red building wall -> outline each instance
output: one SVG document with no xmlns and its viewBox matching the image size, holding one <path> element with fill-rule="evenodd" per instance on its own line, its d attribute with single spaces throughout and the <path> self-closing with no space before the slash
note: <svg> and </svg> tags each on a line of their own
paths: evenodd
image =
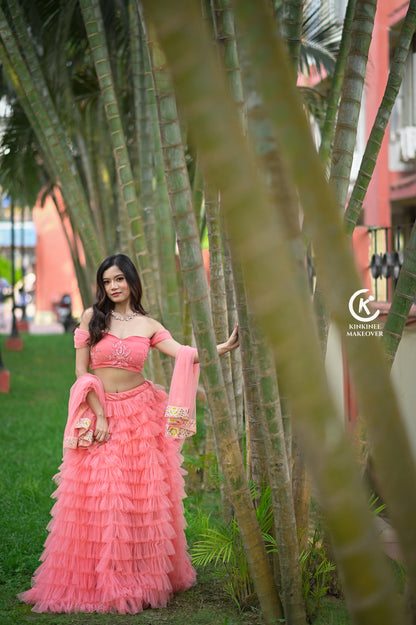
<svg viewBox="0 0 416 625">
<path fill-rule="evenodd" d="M 384 94 L 389 72 L 389 33 L 390 29 L 404 19 L 408 5 L 408 0 L 380 0 L 377 5 L 376 17 L 370 49 L 365 92 L 366 126 L 366 137 L 369 135 Z M 386 227 L 391 226 L 391 183 L 394 176 L 389 173 L 389 156 L 388 152 L 389 134 L 387 129 L 375 169 L 364 203 L 364 224 Z"/>
<path fill-rule="evenodd" d="M 74 316 L 78 316 L 82 311 L 82 304 L 70 252 L 55 205 L 49 197 L 42 209 L 38 204 L 33 211 L 33 219 L 37 233 L 36 260 L 36 313 L 39 318 L 52 311 L 55 303 L 66 293 L 72 296 Z"/>
</svg>

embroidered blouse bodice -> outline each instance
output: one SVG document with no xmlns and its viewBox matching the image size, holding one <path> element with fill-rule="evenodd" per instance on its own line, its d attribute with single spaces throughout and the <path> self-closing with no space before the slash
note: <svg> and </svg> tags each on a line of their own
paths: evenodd
<svg viewBox="0 0 416 625">
<path fill-rule="evenodd" d="M 172 338 L 170 333 L 164 329 L 157 332 L 150 338 L 142 336 L 130 336 L 122 339 L 108 332 L 104 334 L 102 339 L 90 349 L 90 364 L 92 370 L 108 367 L 115 367 L 141 373 L 149 351 L 149 348 L 166 339 Z M 89 332 L 78 328 L 74 332 L 74 343 L 76 348 L 84 347 L 88 347 L 89 337 Z"/>
</svg>

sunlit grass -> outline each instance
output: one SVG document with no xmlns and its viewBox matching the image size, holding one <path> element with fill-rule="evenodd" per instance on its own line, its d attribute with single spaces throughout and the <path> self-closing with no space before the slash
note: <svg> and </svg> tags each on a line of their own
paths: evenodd
<svg viewBox="0 0 416 625">
<path fill-rule="evenodd" d="M 66 416 L 69 389 L 74 379 L 72 337 L 68 335 L 46 336 L 36 336 L 24 335 L 24 352 L 13 352 L 5 351 L 3 342 L 2 351 L 4 364 L 10 372 L 10 394 L 1 394 L 0 443 L 1 481 L 0 486 L 2 509 L 0 520 L 0 530 L 2 538 L 2 548 L 0 554 L 0 584 L 19 592 L 27 587 L 40 555 L 46 535 L 46 525 L 49 520 L 49 510 L 52 503 L 50 496 L 56 486 L 50 479 L 58 469 L 62 455 L 62 434 Z"/>
<path fill-rule="evenodd" d="M 260 622 L 255 614 L 239 615 L 224 595 L 216 580 L 211 578 L 209 573 L 201 572 L 198 585 L 186 593 L 175 596 L 168 609 L 148 611 L 136 616 L 83 614 L 33 614 L 30 607 L 19 602 L 15 594 L 30 588 L 30 579 L 37 566 L 47 534 L 46 527 L 50 519 L 50 509 L 53 504 L 50 496 L 56 487 L 51 478 L 58 470 L 62 456 L 62 437 L 67 415 L 67 407 L 70 387 L 74 381 L 74 363 L 73 340 L 72 335 L 24 335 L 24 350 L 20 352 L 5 351 L 4 336 L 0 337 L 0 343 L 4 364 L 10 373 L 11 387 L 9 394 L 0 394 L 0 491 L 2 504 L 0 518 L 1 547 L 0 552 L 0 624 L 5 625 L 32 622 L 41 625 L 81 625 L 124 625 L 128 623 L 161 623 L 194 625 L 214 622 L 241 625 Z M 200 502 L 200 496 L 190 496 L 186 503 L 192 518 Z M 208 503 L 218 510 L 218 498 L 211 494 L 212 502 Z"/>
</svg>

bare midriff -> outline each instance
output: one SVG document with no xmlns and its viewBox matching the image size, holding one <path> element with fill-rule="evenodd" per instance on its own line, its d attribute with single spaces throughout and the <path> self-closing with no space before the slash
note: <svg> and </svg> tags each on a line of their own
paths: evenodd
<svg viewBox="0 0 416 625">
<path fill-rule="evenodd" d="M 140 373 L 123 369 L 111 367 L 106 367 L 93 370 L 92 373 L 100 379 L 103 385 L 105 393 L 121 393 L 132 389 L 140 385 L 145 382 L 144 376 Z"/>
</svg>

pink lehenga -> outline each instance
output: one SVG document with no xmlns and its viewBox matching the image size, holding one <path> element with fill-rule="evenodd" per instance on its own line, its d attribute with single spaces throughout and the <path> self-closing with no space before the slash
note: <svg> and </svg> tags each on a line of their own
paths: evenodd
<svg viewBox="0 0 416 625">
<path fill-rule="evenodd" d="M 195 572 L 190 563 L 184 531 L 185 525 L 182 500 L 185 495 L 180 440 L 166 434 L 166 420 L 167 394 L 148 380 L 138 387 L 122 393 L 104 393 L 99 379 L 87 373 L 79 379 L 71 390 L 69 416 L 65 436 L 65 452 L 60 471 L 54 478 L 59 487 L 53 495 L 57 500 L 52 509 L 52 516 L 41 564 L 33 576 L 31 589 L 18 596 L 37 612 L 102 612 L 137 613 L 148 607 L 164 607 L 175 592 L 188 589 L 195 583 Z M 101 446 L 90 441 L 94 417 L 85 400 L 87 393 L 93 387 L 105 403 L 111 438 Z M 126 357 L 126 345 L 147 353 L 143 337 L 128 337 L 143 340 L 138 343 L 112 337 L 114 344 L 108 348 Z"/>
</svg>

